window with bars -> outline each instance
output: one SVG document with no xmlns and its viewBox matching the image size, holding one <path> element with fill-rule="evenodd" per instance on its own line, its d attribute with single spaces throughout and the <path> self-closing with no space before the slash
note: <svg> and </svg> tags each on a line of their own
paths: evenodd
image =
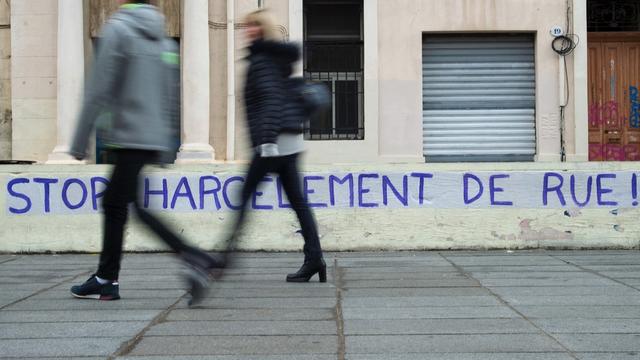
<svg viewBox="0 0 640 360">
<path fill-rule="evenodd" d="M 326 84 L 332 95 L 332 106 L 314 115 L 305 129 L 305 138 L 309 140 L 364 140 L 364 121 L 363 40 L 362 0 L 304 0 L 304 76 L 306 80 Z"/>
</svg>

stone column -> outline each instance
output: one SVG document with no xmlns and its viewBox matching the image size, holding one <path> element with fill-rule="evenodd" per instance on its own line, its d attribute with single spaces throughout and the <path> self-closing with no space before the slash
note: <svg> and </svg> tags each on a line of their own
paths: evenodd
<svg viewBox="0 0 640 360">
<path fill-rule="evenodd" d="M 573 9 L 574 27 L 573 32 L 579 36 L 580 42 L 574 53 L 574 70 L 573 91 L 575 110 L 574 108 L 575 128 L 575 154 L 567 154 L 567 161 L 582 162 L 589 161 L 588 118 L 588 77 L 587 10 L 587 0 L 573 0 Z"/>
<path fill-rule="evenodd" d="M 209 39 L 208 12 L 208 0 L 184 0 L 183 7 L 182 58 L 182 143 L 177 158 L 177 163 L 212 163 L 214 159 L 214 150 L 209 142 L 210 110 L 209 82 L 210 74 Z"/>
<path fill-rule="evenodd" d="M 57 49 L 57 138 L 56 145 L 51 154 L 49 154 L 47 164 L 66 164 L 79 163 L 68 154 L 80 109 L 84 80 L 84 27 L 83 0 L 58 0 Z"/>
</svg>

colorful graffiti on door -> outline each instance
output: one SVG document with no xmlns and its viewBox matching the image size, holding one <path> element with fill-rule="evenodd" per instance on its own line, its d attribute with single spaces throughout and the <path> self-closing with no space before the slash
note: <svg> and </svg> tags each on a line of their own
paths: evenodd
<svg viewBox="0 0 640 360">
<path fill-rule="evenodd" d="M 589 160 L 594 161 L 640 161 L 640 96 L 638 78 L 640 71 L 640 34 L 627 34 L 601 33 L 595 32 L 588 35 L 588 79 L 589 89 L 588 93 L 589 109 L 588 119 L 589 129 Z"/>
<path fill-rule="evenodd" d="M 638 87 L 634 86 L 630 86 L 629 90 L 630 106 L 630 114 L 629 119 L 631 128 L 640 128 L 640 103 L 638 99 L 639 92 Z"/>
<path fill-rule="evenodd" d="M 589 123 L 590 127 L 599 127 L 604 126 L 608 128 L 618 128 L 620 124 L 619 108 L 619 104 L 615 101 L 609 101 L 600 106 L 601 105 L 596 104 L 592 104 L 589 108 Z"/>
<path fill-rule="evenodd" d="M 636 86 L 630 86 L 627 94 L 629 103 L 629 113 L 626 107 L 621 106 L 617 101 L 608 101 L 601 105 L 597 104 L 593 104 L 589 106 L 589 127 L 591 130 L 602 131 L 601 137 L 597 142 L 592 140 L 589 146 L 589 158 L 593 161 L 640 161 L 640 144 L 633 142 L 629 142 L 625 144 L 624 138 L 628 136 L 628 130 L 640 129 L 640 92 Z"/>
</svg>

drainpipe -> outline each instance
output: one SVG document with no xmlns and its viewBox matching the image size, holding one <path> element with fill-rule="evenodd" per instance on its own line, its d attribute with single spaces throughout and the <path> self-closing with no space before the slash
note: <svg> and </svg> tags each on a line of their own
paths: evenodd
<svg viewBox="0 0 640 360">
<path fill-rule="evenodd" d="M 235 8 L 234 0 L 227 0 L 227 122 L 226 147 L 227 161 L 231 161 L 235 160 L 235 120 L 236 116 L 235 79 Z"/>
</svg>

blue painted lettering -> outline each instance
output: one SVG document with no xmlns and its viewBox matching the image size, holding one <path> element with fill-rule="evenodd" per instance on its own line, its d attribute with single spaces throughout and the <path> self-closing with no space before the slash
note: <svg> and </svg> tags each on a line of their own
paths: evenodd
<svg viewBox="0 0 640 360">
<path fill-rule="evenodd" d="M 62 192 L 62 198 L 63 202 L 68 209 L 75 210 L 81 208 L 85 203 L 88 197 L 88 191 L 86 186 L 82 180 L 72 178 L 65 181 L 63 185 Z M 74 184 L 79 186 L 81 192 L 81 196 L 80 201 L 73 205 L 69 199 L 69 188 Z"/>
<path fill-rule="evenodd" d="M 57 183 L 60 181 L 58 179 L 46 178 L 35 178 L 33 179 L 34 183 L 38 183 L 43 184 L 44 192 L 44 207 L 45 213 L 49 213 L 51 211 L 50 204 L 50 185 L 53 184 Z"/>
<path fill-rule="evenodd" d="M 404 206 L 408 206 L 408 176 L 403 176 L 402 189 L 402 195 L 393 184 L 388 176 L 382 176 L 383 198 L 383 204 L 388 207 L 388 189 L 390 189 L 394 194 L 397 200 Z"/>
<path fill-rule="evenodd" d="M 368 208 L 378 207 L 378 203 L 368 202 L 364 202 L 364 194 L 370 193 L 370 189 L 365 187 L 364 182 L 367 179 L 378 179 L 380 174 L 360 174 L 358 177 L 358 195 L 359 207 Z"/>
<path fill-rule="evenodd" d="M 476 175 L 469 173 L 465 173 L 463 176 L 463 190 L 464 204 L 467 205 L 472 203 L 478 200 L 482 196 L 484 189 L 482 182 Z M 475 195 L 471 198 L 469 196 L 470 180 L 476 183 L 477 187 L 477 191 Z"/>
<path fill-rule="evenodd" d="M 545 173 L 543 181 L 543 188 L 542 192 L 543 201 L 543 205 L 547 206 L 549 201 L 548 196 L 550 192 L 556 192 L 559 200 L 562 206 L 566 206 L 566 202 L 562 190 L 564 179 L 562 175 L 557 173 L 549 172 L 550 173 Z M 558 180 L 558 184 L 554 186 L 550 186 L 550 178 L 554 178 Z"/>
<path fill-rule="evenodd" d="M 25 203 L 24 207 L 20 208 L 9 207 L 9 211 L 13 214 L 24 214 L 30 211 L 32 206 L 32 202 L 30 198 L 26 195 L 15 190 L 14 187 L 20 184 L 29 184 L 31 180 L 24 178 L 19 178 L 11 180 L 7 183 L 7 190 L 9 194 L 13 197 L 23 200 Z"/>
</svg>

